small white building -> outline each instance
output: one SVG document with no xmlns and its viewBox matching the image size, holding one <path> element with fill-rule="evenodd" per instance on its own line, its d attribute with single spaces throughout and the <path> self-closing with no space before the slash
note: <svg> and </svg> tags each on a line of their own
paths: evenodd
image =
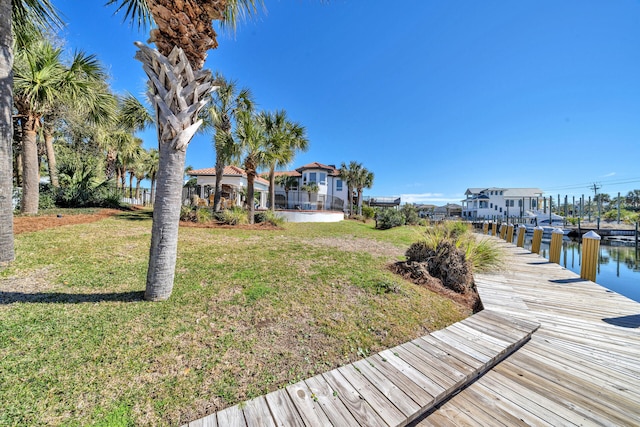
<svg viewBox="0 0 640 427">
<path fill-rule="evenodd" d="M 462 218 L 470 220 L 474 219 L 518 217 L 523 215 L 527 211 L 536 211 L 542 206 L 543 194 L 542 190 L 538 188 L 506 188 L 492 187 L 490 188 L 468 188 L 465 193 L 466 199 L 462 199 Z"/>
<path fill-rule="evenodd" d="M 226 207 L 235 206 L 243 206 L 245 202 L 245 194 L 247 186 L 247 175 L 244 170 L 236 166 L 225 166 L 223 175 L 221 195 L 225 200 Z M 216 172 L 215 167 L 189 171 L 188 174 L 196 178 L 198 189 L 199 197 L 207 200 L 212 197 L 215 190 Z M 268 181 L 257 175 L 254 181 L 254 192 L 259 195 L 259 203 L 258 208 L 266 208 L 269 185 Z"/>
<path fill-rule="evenodd" d="M 291 176 L 295 184 L 285 189 L 282 185 L 275 184 L 275 203 L 277 209 L 325 210 L 344 211 L 347 207 L 348 192 L 346 184 L 340 177 L 340 173 L 335 165 L 328 165 L 314 162 L 289 171 L 276 172 L 276 176 Z M 318 192 L 311 192 L 305 191 L 305 185 L 316 183 Z"/>
</svg>

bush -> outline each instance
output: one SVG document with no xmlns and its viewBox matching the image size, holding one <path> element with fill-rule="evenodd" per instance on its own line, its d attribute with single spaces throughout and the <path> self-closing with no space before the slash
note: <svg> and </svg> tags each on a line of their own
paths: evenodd
<svg viewBox="0 0 640 427">
<path fill-rule="evenodd" d="M 205 207 L 201 207 L 196 209 L 195 214 L 196 212 L 196 222 L 201 223 L 205 223 L 210 222 L 212 218 L 212 214 L 210 209 Z"/>
<path fill-rule="evenodd" d="M 404 217 L 400 211 L 390 208 L 379 210 L 376 220 L 376 229 L 388 229 L 404 225 Z"/>
<path fill-rule="evenodd" d="M 419 216 L 418 211 L 415 205 L 411 204 L 404 204 L 400 210 L 405 219 L 405 223 L 411 225 L 417 225 L 420 219 Z"/>
<path fill-rule="evenodd" d="M 270 210 L 265 211 L 261 211 L 254 214 L 254 223 L 263 223 L 270 224 L 274 226 L 281 226 L 286 221 L 283 217 L 278 215 Z"/>
<path fill-rule="evenodd" d="M 55 187 L 50 184 L 40 184 L 39 189 L 39 209 L 50 209 L 55 207 L 56 191 Z"/>
<path fill-rule="evenodd" d="M 190 206 L 186 206 L 182 205 L 180 211 L 180 221 L 185 221 L 196 222 L 197 220 L 195 209 Z"/>
<path fill-rule="evenodd" d="M 362 208 L 362 215 L 367 219 L 372 219 L 375 217 L 376 213 L 376 212 L 375 208 L 372 207 L 367 205 L 363 205 Z"/>
<path fill-rule="evenodd" d="M 215 214 L 215 218 L 224 224 L 233 225 L 244 224 L 248 223 L 247 211 L 239 207 L 235 206 L 230 209 L 226 209 L 221 212 Z"/>
</svg>

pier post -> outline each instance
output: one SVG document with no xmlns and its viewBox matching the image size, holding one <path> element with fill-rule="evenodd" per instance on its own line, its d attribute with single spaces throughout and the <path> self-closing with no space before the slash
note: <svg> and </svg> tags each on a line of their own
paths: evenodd
<svg viewBox="0 0 640 427">
<path fill-rule="evenodd" d="M 492 233 L 491 235 L 495 237 L 496 235 L 497 237 L 497 221 L 493 221 L 492 224 Z"/>
<path fill-rule="evenodd" d="M 553 263 L 559 264 L 562 245 L 562 239 L 564 234 L 562 229 L 557 228 L 552 231 L 552 235 L 551 239 L 549 257 L 549 261 Z"/>
<path fill-rule="evenodd" d="M 488 221 L 484 221 L 483 226 L 483 234 L 487 235 L 489 232 L 489 225 Z"/>
<path fill-rule="evenodd" d="M 596 273 L 598 262 L 599 249 L 601 237 L 592 230 L 584 235 L 582 240 L 583 244 L 582 260 L 580 277 L 583 279 L 595 282 L 596 278 Z"/>
<path fill-rule="evenodd" d="M 543 233 L 543 228 L 540 226 L 538 226 L 534 228 L 531 251 L 533 253 L 539 254 L 542 237 Z"/>
<path fill-rule="evenodd" d="M 507 227 L 507 233 L 506 240 L 508 243 L 512 243 L 513 241 L 514 229 L 514 225 L 512 224 L 508 224 Z"/>
<path fill-rule="evenodd" d="M 518 228 L 517 239 L 517 247 L 524 247 L 524 243 L 526 231 L 526 226 L 525 228 L 524 224 L 520 224 Z"/>
<path fill-rule="evenodd" d="M 506 236 L 506 231 L 507 227 L 506 223 L 502 222 L 499 229 L 500 237 L 503 240 L 505 240 Z"/>
</svg>

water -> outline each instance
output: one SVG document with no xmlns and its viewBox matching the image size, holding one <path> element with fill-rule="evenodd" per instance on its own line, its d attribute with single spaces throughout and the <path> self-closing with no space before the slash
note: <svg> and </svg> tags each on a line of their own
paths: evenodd
<svg viewBox="0 0 640 427">
<path fill-rule="evenodd" d="M 604 287 L 640 303 L 640 251 L 632 246 L 607 246 L 600 244 L 599 263 L 596 278 L 596 282 Z M 560 260 L 560 265 L 574 272 L 579 275 L 581 266 L 581 243 L 577 241 L 564 240 Z M 549 259 L 549 240 L 543 239 L 539 254 Z M 525 249 L 531 249 L 531 236 L 527 236 L 525 243 Z"/>
</svg>

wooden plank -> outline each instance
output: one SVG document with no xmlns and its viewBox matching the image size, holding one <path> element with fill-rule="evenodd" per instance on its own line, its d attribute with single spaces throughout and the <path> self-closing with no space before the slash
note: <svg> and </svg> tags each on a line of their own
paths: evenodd
<svg viewBox="0 0 640 427">
<path fill-rule="evenodd" d="M 389 363 L 383 362 L 379 359 L 367 358 L 366 363 L 373 369 L 380 372 L 381 375 L 401 390 L 423 409 L 434 402 L 434 396 L 431 394 Z M 353 364 L 360 370 L 359 362 Z"/>
<path fill-rule="evenodd" d="M 304 424 L 300 415 L 295 407 L 286 391 L 281 389 L 268 394 L 265 397 L 266 400 L 276 425 L 280 427 L 286 427 L 290 426 L 295 427 L 304 427 Z"/>
<path fill-rule="evenodd" d="M 246 427 L 245 419 L 242 411 L 239 405 L 235 405 L 218 412 L 217 417 L 218 425 L 222 426 L 235 427 Z"/>
<path fill-rule="evenodd" d="M 344 404 L 358 421 L 362 426 L 381 427 L 386 427 L 387 425 L 377 413 L 371 407 L 367 401 L 363 399 L 353 386 L 336 370 L 333 370 L 323 374 L 324 378 L 337 393 L 338 396 Z"/>
<path fill-rule="evenodd" d="M 358 425 L 358 423 L 349 411 L 343 402 L 338 398 L 337 393 L 329 384 L 321 375 L 304 380 L 312 394 L 313 399 L 321 406 L 330 421 L 333 425 Z"/>
<path fill-rule="evenodd" d="M 465 339 L 447 330 L 439 330 L 441 331 L 436 331 L 431 334 L 432 337 L 445 343 L 453 347 L 462 352 L 467 354 L 483 363 L 485 368 L 492 363 L 493 358 L 483 352 L 478 351 L 473 347 L 470 346 Z"/>
<path fill-rule="evenodd" d="M 318 403 L 313 398 L 311 393 L 305 383 L 301 381 L 285 388 L 292 402 L 302 419 L 305 425 L 310 426 L 324 426 L 328 427 L 332 425 L 330 421 Z"/>
<path fill-rule="evenodd" d="M 431 346 L 427 346 L 423 347 L 415 345 L 413 342 L 399 346 L 411 352 L 425 361 L 446 372 L 448 376 L 454 380 L 461 377 L 468 380 L 478 375 L 479 370 L 468 365 L 449 354 Z"/>
<path fill-rule="evenodd" d="M 271 415 L 265 396 L 261 396 L 245 402 L 244 405 L 243 410 L 247 427 L 277 427 Z"/>
<path fill-rule="evenodd" d="M 201 427 L 216 427 L 218 426 L 216 413 L 207 416 L 201 419 Z"/>
<path fill-rule="evenodd" d="M 435 370 L 430 367 L 423 368 L 414 366 L 407 362 L 398 355 L 388 349 L 373 357 L 381 362 L 390 364 L 432 395 L 437 402 L 441 400 L 446 394 L 448 388 L 455 385 L 454 381 L 442 374 L 434 372 Z"/>
<path fill-rule="evenodd" d="M 467 375 L 433 357 L 431 357 L 418 347 L 411 345 L 407 345 L 395 347 L 393 353 L 409 364 L 448 389 L 457 389 L 467 381 Z"/>
<path fill-rule="evenodd" d="M 378 362 L 372 358 L 360 361 L 353 364 L 356 369 L 375 387 L 393 404 L 409 419 L 421 410 L 421 405 L 418 404 L 403 391 L 399 389 L 396 385 L 381 373 L 381 371 L 373 367 L 374 363 L 376 365 L 384 364 L 384 362 Z M 429 402 L 433 402 L 432 398 Z M 420 388 L 415 385 L 416 388 Z"/>
<path fill-rule="evenodd" d="M 397 426 L 406 424 L 408 418 L 398 409 L 376 388 L 352 365 L 341 366 L 338 370 L 349 382 L 353 387 L 368 403 L 389 426 Z"/>
<path fill-rule="evenodd" d="M 481 369 L 484 365 L 484 363 L 442 341 L 427 335 L 413 341 L 418 347 L 435 348 L 457 359 L 476 370 Z"/>
</svg>

